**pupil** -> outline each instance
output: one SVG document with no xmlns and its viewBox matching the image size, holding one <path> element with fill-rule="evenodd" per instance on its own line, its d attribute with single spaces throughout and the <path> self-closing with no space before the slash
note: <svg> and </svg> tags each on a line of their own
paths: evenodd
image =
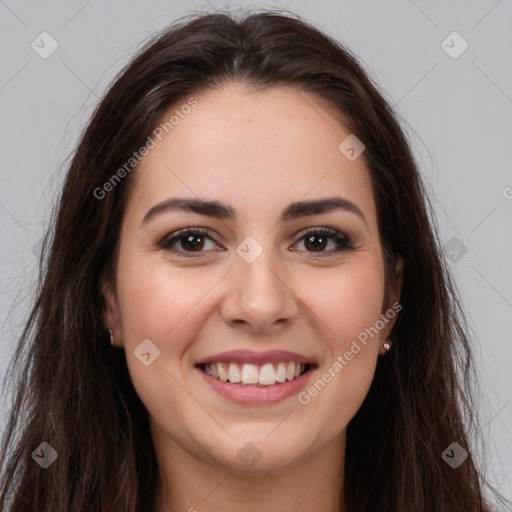
<svg viewBox="0 0 512 512">
<path fill-rule="evenodd" d="M 312 242 L 312 246 L 316 249 L 320 248 L 324 248 L 326 239 L 324 236 L 320 235 L 313 235 L 309 237 L 306 239 L 310 242 L 314 239 L 316 238 L 322 240 L 322 242 L 316 244 Z"/>
<path fill-rule="evenodd" d="M 201 237 L 196 235 L 189 235 L 185 237 L 184 238 L 185 242 L 185 246 L 182 242 L 182 246 L 185 248 L 186 245 L 190 245 L 188 246 L 191 247 L 195 248 L 200 247 L 203 241 Z M 193 239 L 198 239 L 199 241 L 195 243 L 192 242 Z"/>
</svg>

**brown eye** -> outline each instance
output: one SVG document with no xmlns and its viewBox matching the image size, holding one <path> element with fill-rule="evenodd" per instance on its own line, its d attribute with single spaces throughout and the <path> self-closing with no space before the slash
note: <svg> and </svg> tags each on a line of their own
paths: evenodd
<svg viewBox="0 0 512 512">
<path fill-rule="evenodd" d="M 211 236 L 207 235 L 210 231 L 205 228 L 187 228 L 166 235 L 158 244 L 159 247 L 170 252 L 174 252 L 186 256 L 192 256 L 190 253 L 199 255 L 203 252 L 208 241 L 212 242 L 215 247 L 215 244 Z"/>
<path fill-rule="evenodd" d="M 180 237 L 178 240 L 181 244 L 181 248 L 186 250 L 190 249 L 194 250 L 198 249 L 201 250 L 204 246 L 205 238 L 201 235 L 195 235 L 192 234 Z"/>
<path fill-rule="evenodd" d="M 305 247 L 314 251 L 322 251 L 326 246 L 329 238 L 324 235 L 314 234 L 315 235 L 310 235 L 305 238 Z"/>
<path fill-rule="evenodd" d="M 353 250 L 353 245 L 349 237 L 335 230 L 328 228 L 312 228 L 305 232 L 300 240 L 303 241 L 305 247 L 308 252 L 315 252 L 321 254 L 327 254 L 337 253 L 346 250 Z M 332 242 L 333 248 L 329 250 L 325 250 L 330 242 Z"/>
</svg>

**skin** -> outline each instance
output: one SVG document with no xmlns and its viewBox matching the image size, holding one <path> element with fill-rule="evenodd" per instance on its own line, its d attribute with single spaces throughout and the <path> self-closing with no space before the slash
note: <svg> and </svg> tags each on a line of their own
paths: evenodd
<svg viewBox="0 0 512 512">
<path fill-rule="evenodd" d="M 302 507 L 311 512 L 338 511 L 342 493 L 346 427 L 368 393 L 379 355 L 395 320 L 390 321 L 325 387 L 305 406 L 294 396 L 270 405 L 239 405 L 219 395 L 208 386 L 193 364 L 206 356 L 233 349 L 294 351 L 315 359 L 319 365 L 309 380 L 309 387 L 350 348 L 352 342 L 399 298 L 401 282 L 400 269 L 385 301 L 384 265 L 370 176 L 362 156 L 350 162 L 337 148 L 350 133 L 334 113 L 313 96 L 282 86 L 258 94 L 234 83 L 194 96 L 199 104 L 144 158 L 137 170 L 122 224 L 115 287 L 105 286 L 105 325 L 113 330 L 116 346 L 125 350 L 128 368 L 136 390 L 148 410 L 159 467 L 158 511 L 295 511 Z M 150 207 L 171 197 L 196 198 L 221 201 L 238 210 L 237 219 L 219 219 L 185 211 L 165 212 L 141 227 L 141 221 Z M 366 220 L 348 211 L 338 210 L 280 222 L 281 210 L 293 201 L 310 200 L 340 195 L 356 204 Z M 214 235 L 198 251 L 177 241 L 173 248 L 197 257 L 191 259 L 157 245 L 167 234 L 188 227 L 208 227 Z M 317 253 L 302 233 L 305 229 L 326 226 L 349 235 L 355 248 L 333 253 L 336 243 L 331 239 Z M 252 263 L 247 263 L 235 250 L 250 235 L 263 247 L 263 253 Z M 145 367 L 133 352 L 144 339 L 149 339 L 160 349 L 160 356 Z M 244 467 L 236 453 L 248 443 L 254 444 L 262 455 L 253 467 Z M 175 104 L 162 119 L 174 112 Z"/>
</svg>

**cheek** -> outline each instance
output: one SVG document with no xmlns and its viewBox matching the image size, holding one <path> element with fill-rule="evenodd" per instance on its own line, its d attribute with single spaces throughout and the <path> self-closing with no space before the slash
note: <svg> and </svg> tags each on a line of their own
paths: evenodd
<svg viewBox="0 0 512 512">
<path fill-rule="evenodd" d="M 342 350 L 352 339 L 356 339 L 359 334 L 375 324 L 380 315 L 384 292 L 383 274 L 380 265 L 376 262 L 368 264 L 361 264 L 327 270 L 323 273 L 318 270 L 314 272 L 310 271 L 301 275 L 297 282 L 296 289 L 300 289 L 300 296 L 304 301 L 305 305 L 316 315 L 323 325 L 322 330 L 331 341 L 332 348 Z"/>
<path fill-rule="evenodd" d="M 219 279 L 218 273 L 197 268 L 191 268 L 187 269 L 174 267 L 169 263 L 160 261 L 153 262 L 143 255 L 142 257 L 128 256 L 118 262 L 118 288 L 123 321 L 123 326 L 127 332 L 127 339 L 133 342 L 136 337 L 153 338 L 161 343 L 171 337 L 176 348 L 179 340 L 174 334 L 185 324 L 190 324 L 189 318 L 193 317 L 201 302 L 215 286 Z"/>
<path fill-rule="evenodd" d="M 186 384 L 187 376 L 186 372 L 189 368 L 189 349 L 198 337 L 205 322 L 215 314 L 215 306 L 212 302 L 213 290 L 225 271 L 215 271 L 197 268 L 177 268 L 165 261 L 149 262 L 150 258 L 126 251 L 124 258 L 120 258 L 118 265 L 118 293 L 122 315 L 123 341 L 128 367 L 132 381 L 140 397 L 147 407 L 156 411 L 163 406 L 162 400 L 167 401 L 167 406 L 171 409 L 184 397 L 181 385 Z M 135 355 L 140 352 L 141 343 L 148 339 L 157 346 L 155 350 L 158 355 L 149 366 L 145 366 Z M 165 399 L 160 390 L 166 390 Z"/>
<path fill-rule="evenodd" d="M 325 440 L 333 438 L 346 428 L 361 406 L 369 390 L 374 374 L 376 362 L 376 355 L 370 346 L 360 346 L 358 353 L 354 355 L 352 360 L 348 361 L 343 358 L 328 365 L 324 372 L 318 374 L 309 387 L 304 390 L 299 396 L 300 407 L 302 408 L 304 417 L 308 416 L 313 417 L 319 432 L 318 436 Z"/>
<path fill-rule="evenodd" d="M 303 283 L 304 289 L 302 296 L 307 297 L 306 307 L 314 313 L 311 317 L 318 318 L 316 336 L 323 344 L 322 348 L 325 356 L 315 378 L 299 399 L 300 403 L 317 417 L 319 424 L 324 425 L 326 435 L 334 435 L 347 425 L 362 404 L 372 382 L 378 355 L 378 337 L 372 329 L 379 320 L 384 291 L 382 268 L 377 260 L 371 264 L 357 265 L 337 271 L 331 271 L 323 277 L 317 273 L 314 287 L 309 286 L 309 293 L 306 293 L 306 286 L 312 283 L 306 278 Z"/>
</svg>

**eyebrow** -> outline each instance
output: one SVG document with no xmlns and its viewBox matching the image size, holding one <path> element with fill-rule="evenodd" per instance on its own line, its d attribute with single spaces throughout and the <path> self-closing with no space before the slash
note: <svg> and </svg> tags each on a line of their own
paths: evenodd
<svg viewBox="0 0 512 512">
<path fill-rule="evenodd" d="M 190 198 L 170 198 L 159 203 L 152 207 L 145 215 L 141 223 L 142 226 L 147 224 L 156 217 L 164 213 L 175 211 L 182 211 L 195 213 L 206 216 L 222 219 L 235 220 L 237 216 L 237 211 L 231 206 L 221 202 Z M 341 197 L 329 197 L 320 199 L 308 201 L 293 202 L 283 209 L 281 216 L 281 221 L 286 221 L 312 215 L 322 214 L 336 210 L 341 210 L 358 215 L 367 226 L 366 218 L 358 206 L 351 201 Z"/>
</svg>

